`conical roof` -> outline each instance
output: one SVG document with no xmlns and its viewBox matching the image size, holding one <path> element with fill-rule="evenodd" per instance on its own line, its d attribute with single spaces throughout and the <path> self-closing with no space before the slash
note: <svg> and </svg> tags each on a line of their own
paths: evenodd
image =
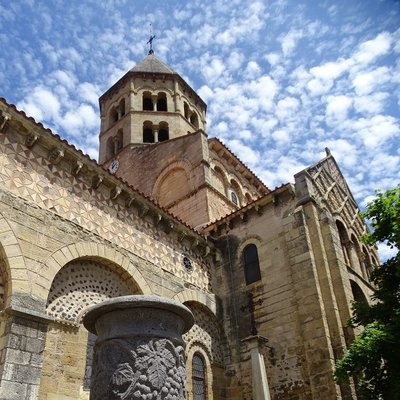
<svg viewBox="0 0 400 400">
<path fill-rule="evenodd" d="M 153 54 L 150 54 L 147 56 L 130 70 L 132 72 L 154 73 L 175 74 L 177 73 L 169 67 L 160 60 Z"/>
</svg>

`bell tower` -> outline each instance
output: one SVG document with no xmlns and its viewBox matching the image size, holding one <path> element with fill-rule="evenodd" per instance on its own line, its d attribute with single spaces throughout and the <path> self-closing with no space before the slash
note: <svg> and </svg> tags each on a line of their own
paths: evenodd
<svg viewBox="0 0 400 400">
<path fill-rule="evenodd" d="M 192 133 L 199 130 L 206 131 L 206 105 L 190 86 L 173 70 L 156 57 L 151 48 L 149 54 L 101 96 L 99 100 L 101 119 L 99 159 L 100 164 L 106 163 L 113 159 L 127 147 L 138 146 L 148 146 Z"/>
</svg>

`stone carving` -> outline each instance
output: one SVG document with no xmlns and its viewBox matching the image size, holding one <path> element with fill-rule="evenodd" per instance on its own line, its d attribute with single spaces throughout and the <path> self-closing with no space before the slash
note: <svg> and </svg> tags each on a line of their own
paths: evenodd
<svg viewBox="0 0 400 400">
<path fill-rule="evenodd" d="M 194 322 L 193 315 L 187 307 L 171 299 L 158 296 L 137 295 L 139 296 L 124 296 L 106 301 L 90 309 L 83 320 L 85 326 L 89 331 L 99 334 L 94 348 L 93 371 L 91 385 L 91 400 L 132 400 L 136 399 L 153 400 L 184 400 L 186 391 L 185 351 L 182 334 L 188 331 Z"/>
<path fill-rule="evenodd" d="M 186 380 L 184 348 L 180 345 L 176 346 L 170 339 L 153 339 L 149 340 L 130 340 L 106 341 L 95 347 L 95 363 L 97 367 L 92 378 L 92 384 L 91 399 L 101 399 L 106 392 L 109 399 L 119 399 L 123 400 L 140 399 L 158 400 L 175 398 L 180 399 L 184 398 Z"/>
</svg>

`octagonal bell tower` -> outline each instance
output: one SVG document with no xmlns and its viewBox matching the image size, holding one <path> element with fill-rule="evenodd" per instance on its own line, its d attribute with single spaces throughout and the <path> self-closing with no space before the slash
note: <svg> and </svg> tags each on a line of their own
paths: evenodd
<svg viewBox="0 0 400 400">
<path fill-rule="evenodd" d="M 99 100 L 101 119 L 99 159 L 100 164 L 106 163 L 114 158 L 128 146 L 147 146 L 179 137 L 199 130 L 206 131 L 206 105 L 190 86 L 173 70 L 156 57 L 151 50 L 148 55 L 101 96 Z"/>
</svg>

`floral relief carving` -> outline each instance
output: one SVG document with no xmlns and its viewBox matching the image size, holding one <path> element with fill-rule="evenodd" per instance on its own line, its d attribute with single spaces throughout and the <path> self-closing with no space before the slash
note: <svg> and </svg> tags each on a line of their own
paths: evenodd
<svg viewBox="0 0 400 400">
<path fill-rule="evenodd" d="M 135 399 L 152 400 L 180 400 L 185 398 L 185 386 L 186 380 L 184 348 L 180 345 L 176 346 L 171 340 L 155 338 L 150 340 L 119 339 L 104 342 L 99 344 L 95 355 L 94 369 L 92 378 L 93 382 L 91 394 L 91 399 L 98 400 L 103 399 L 103 395 L 108 392 L 109 399 L 118 400 L 131 400 Z"/>
</svg>

